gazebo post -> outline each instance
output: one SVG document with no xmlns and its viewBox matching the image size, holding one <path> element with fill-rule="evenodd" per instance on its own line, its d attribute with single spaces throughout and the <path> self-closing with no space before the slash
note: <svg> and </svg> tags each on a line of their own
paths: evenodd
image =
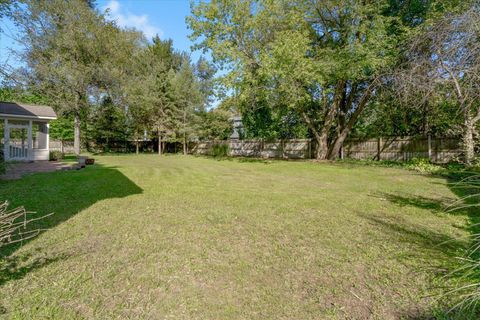
<svg viewBox="0 0 480 320">
<path fill-rule="evenodd" d="M 8 120 L 6 117 L 4 120 L 4 160 L 6 161 L 10 159 L 9 151 L 10 137 L 10 131 L 8 125 Z"/>
<path fill-rule="evenodd" d="M 27 137 L 28 155 L 28 159 L 29 161 L 33 161 L 33 151 L 32 132 L 32 127 L 33 123 L 32 120 L 29 120 L 29 122 L 27 132 Z"/>
<path fill-rule="evenodd" d="M 48 151 L 49 153 L 49 124 L 48 121 L 45 125 L 46 133 L 46 148 Z M 62 152 L 63 154 L 63 149 Z"/>
</svg>

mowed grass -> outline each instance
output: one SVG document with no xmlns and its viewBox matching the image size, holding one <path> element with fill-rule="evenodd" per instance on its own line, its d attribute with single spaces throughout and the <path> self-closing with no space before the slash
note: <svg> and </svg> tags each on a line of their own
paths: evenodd
<svg viewBox="0 0 480 320">
<path fill-rule="evenodd" d="M 44 233 L 20 247 L 11 248 L 1 265 L 0 288 L 1 317 L 12 319 L 353 319 L 423 319 L 441 314 L 443 306 L 431 295 L 445 292 L 449 283 L 440 277 L 453 268 L 456 255 L 460 255 L 466 244 L 458 238 L 468 235 L 469 216 L 461 214 L 446 214 L 442 206 L 457 198 L 444 180 L 400 169 L 308 162 L 225 160 L 179 156 L 129 155 L 125 156 L 98 156 L 96 164 L 83 170 L 31 175 L 16 181 L 0 181 L 0 199 L 9 199 L 14 207 L 21 205 L 39 214 L 56 213 L 37 226 L 48 228 Z"/>
</svg>

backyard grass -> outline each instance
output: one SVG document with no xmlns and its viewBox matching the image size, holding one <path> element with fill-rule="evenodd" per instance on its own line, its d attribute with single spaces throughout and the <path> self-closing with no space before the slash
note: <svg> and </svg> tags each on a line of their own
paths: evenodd
<svg viewBox="0 0 480 320">
<path fill-rule="evenodd" d="M 458 239 L 467 235 L 471 217 L 463 213 L 447 214 L 442 207 L 457 197 L 445 180 L 401 169 L 307 162 L 241 160 L 219 160 L 181 156 L 129 155 L 125 156 L 96 156 L 96 165 L 81 170 L 32 175 L 16 181 L 0 181 L 0 199 L 9 199 L 13 207 L 21 205 L 39 214 L 56 213 L 38 226 L 49 229 L 28 243 L 3 252 L 6 257 L 0 264 L 0 317 L 11 319 L 366 319 L 449 319 L 443 313 L 449 301 L 434 301 L 454 281 L 441 278 L 455 267 L 455 257 L 462 254 L 467 241 Z"/>
</svg>

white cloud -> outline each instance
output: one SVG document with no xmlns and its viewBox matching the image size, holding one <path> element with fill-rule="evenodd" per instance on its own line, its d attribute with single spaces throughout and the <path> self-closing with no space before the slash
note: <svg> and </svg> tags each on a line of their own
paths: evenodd
<svg viewBox="0 0 480 320">
<path fill-rule="evenodd" d="M 147 14 L 137 15 L 127 11 L 122 10 L 120 3 L 116 0 L 112 0 L 102 9 L 109 10 L 109 15 L 111 19 L 116 21 L 120 27 L 125 27 L 134 28 L 144 33 L 149 40 L 157 34 L 161 37 L 163 35 L 163 31 L 149 22 L 149 18 Z"/>
</svg>

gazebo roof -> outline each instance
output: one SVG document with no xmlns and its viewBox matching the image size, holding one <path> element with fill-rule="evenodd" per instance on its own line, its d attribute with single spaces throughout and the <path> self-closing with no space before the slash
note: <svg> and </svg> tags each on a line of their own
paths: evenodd
<svg viewBox="0 0 480 320">
<path fill-rule="evenodd" d="M 0 102 L 0 117 L 9 118 L 15 118 L 38 119 L 45 119 L 52 120 L 58 118 L 52 107 L 48 106 L 36 105 L 23 104 L 11 102 Z"/>
</svg>

